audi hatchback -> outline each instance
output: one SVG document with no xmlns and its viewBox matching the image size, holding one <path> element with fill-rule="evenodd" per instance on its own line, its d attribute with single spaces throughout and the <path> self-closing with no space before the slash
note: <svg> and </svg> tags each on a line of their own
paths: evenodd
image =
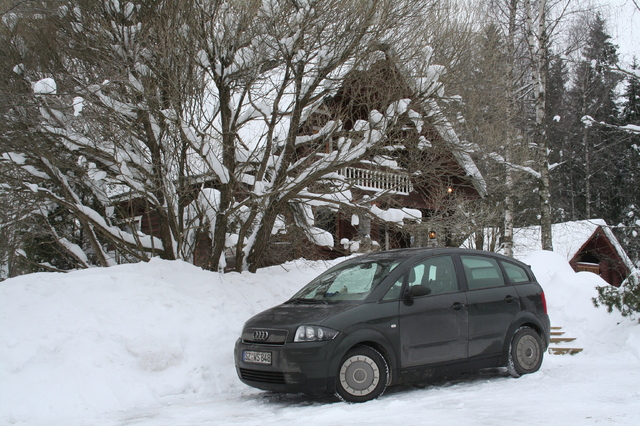
<svg viewBox="0 0 640 426">
<path fill-rule="evenodd" d="M 380 396 L 387 386 L 410 382 L 422 382 L 435 377 L 484 368 L 503 366 L 515 377 L 539 370 L 549 341 L 550 327 L 543 290 L 528 266 L 521 262 L 495 253 L 464 249 L 441 248 L 437 249 L 406 249 L 377 252 L 349 259 L 324 272 L 284 303 L 261 313 L 248 320 L 235 346 L 235 363 L 239 379 L 248 385 L 273 392 L 332 393 L 349 402 L 364 402 Z"/>
</svg>

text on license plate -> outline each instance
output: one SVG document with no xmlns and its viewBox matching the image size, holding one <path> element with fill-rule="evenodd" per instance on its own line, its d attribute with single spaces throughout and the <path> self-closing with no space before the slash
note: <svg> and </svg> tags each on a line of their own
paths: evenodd
<svg viewBox="0 0 640 426">
<path fill-rule="evenodd" d="M 249 363 L 264 364 L 271 365 L 272 354 L 269 352 L 245 351 L 243 351 L 243 361 Z"/>
</svg>

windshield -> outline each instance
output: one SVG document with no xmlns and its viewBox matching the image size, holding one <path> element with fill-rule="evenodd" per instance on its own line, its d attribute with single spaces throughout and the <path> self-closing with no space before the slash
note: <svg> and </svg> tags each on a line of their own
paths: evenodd
<svg viewBox="0 0 640 426">
<path fill-rule="evenodd" d="M 332 269 L 322 274 L 293 296 L 292 301 L 327 301 L 350 300 L 364 300 L 396 266 L 400 264 L 402 260 L 394 259 L 377 259 L 354 263 L 350 263 L 336 269 Z"/>
</svg>

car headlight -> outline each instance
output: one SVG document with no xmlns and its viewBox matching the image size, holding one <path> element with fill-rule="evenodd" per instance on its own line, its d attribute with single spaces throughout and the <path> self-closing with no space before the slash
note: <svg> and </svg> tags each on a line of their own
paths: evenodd
<svg viewBox="0 0 640 426">
<path fill-rule="evenodd" d="M 296 331 L 294 341 L 295 342 L 327 341 L 334 339 L 338 334 L 340 332 L 324 327 L 316 326 L 312 326 L 300 325 Z"/>
</svg>

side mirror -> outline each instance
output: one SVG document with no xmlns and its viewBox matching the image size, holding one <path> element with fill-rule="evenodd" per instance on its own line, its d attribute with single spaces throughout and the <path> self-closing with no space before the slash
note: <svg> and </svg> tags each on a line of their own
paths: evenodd
<svg viewBox="0 0 640 426">
<path fill-rule="evenodd" d="M 413 285 L 409 290 L 406 296 L 410 299 L 417 297 L 425 296 L 430 294 L 431 292 L 431 288 L 427 286 L 421 285 Z"/>
</svg>

